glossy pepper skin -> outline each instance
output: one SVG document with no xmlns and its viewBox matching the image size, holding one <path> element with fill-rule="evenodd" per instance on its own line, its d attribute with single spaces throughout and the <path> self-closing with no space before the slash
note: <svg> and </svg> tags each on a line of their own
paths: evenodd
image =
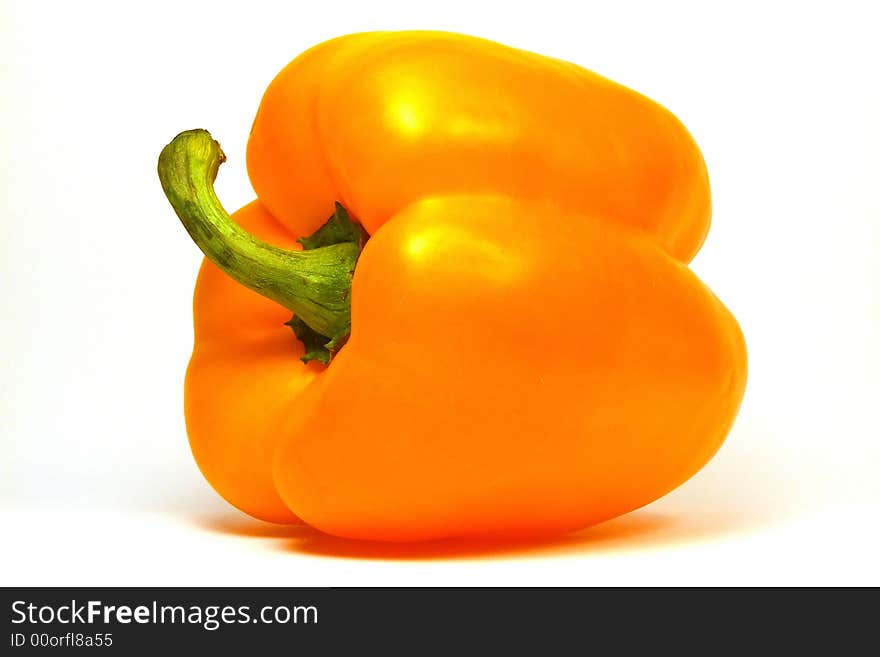
<svg viewBox="0 0 880 657">
<path fill-rule="evenodd" d="M 315 231 L 339 201 L 370 233 L 351 281 L 351 336 L 328 366 L 298 361 L 304 349 L 284 324 L 291 315 L 281 306 L 241 286 L 206 260 L 194 292 L 195 346 L 186 379 L 186 420 L 194 455 L 206 477 L 228 501 L 254 516 L 276 522 L 304 521 L 333 535 L 362 539 L 406 541 L 453 537 L 538 537 L 578 529 L 642 506 L 680 485 L 711 458 L 729 431 L 744 393 L 747 359 L 742 334 L 733 316 L 685 265 L 699 249 L 709 226 L 710 196 L 703 158 L 688 132 L 669 112 L 641 95 L 573 65 L 469 37 L 440 33 L 406 32 L 351 35 L 319 45 L 296 59 L 272 82 L 261 103 L 248 145 L 248 170 L 259 199 L 233 215 L 243 229 L 277 246 L 296 250 L 295 239 Z"/>
<path fill-rule="evenodd" d="M 689 263 L 708 232 L 711 208 L 708 180 L 703 158 L 684 126 L 666 109 L 639 94 L 578 66 L 475 38 L 443 33 L 400 32 L 355 34 L 319 44 L 290 63 L 270 84 L 261 102 L 248 142 L 247 165 L 253 187 L 264 206 L 295 235 L 308 235 L 323 222 L 334 200 L 340 200 L 371 234 L 408 205 L 421 199 L 466 194 L 498 194 L 520 199 L 549 199 L 561 206 L 645 229 L 674 257 Z"/>
</svg>

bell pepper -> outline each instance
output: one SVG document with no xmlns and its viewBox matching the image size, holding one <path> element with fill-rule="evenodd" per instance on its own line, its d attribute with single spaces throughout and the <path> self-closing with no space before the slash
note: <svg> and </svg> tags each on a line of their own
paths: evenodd
<svg viewBox="0 0 880 657">
<path fill-rule="evenodd" d="M 225 156 L 205 130 L 182 132 L 160 155 L 159 171 L 164 190 L 186 229 L 205 254 L 194 295 L 195 345 L 185 380 L 185 415 L 192 451 L 205 476 L 226 500 L 253 516 L 275 522 L 303 521 L 331 535 L 361 539 L 408 541 L 455 537 L 540 537 L 582 528 L 640 507 L 679 486 L 714 456 L 731 427 L 744 394 L 747 358 L 742 332 L 730 312 L 687 266 L 707 235 L 712 210 L 704 160 L 688 131 L 667 109 L 629 89 L 572 64 L 470 37 L 434 31 L 348 35 L 316 46 L 291 62 L 270 84 L 258 109 L 247 147 L 247 168 L 258 199 L 229 217 L 214 194 L 213 181 Z"/>
</svg>

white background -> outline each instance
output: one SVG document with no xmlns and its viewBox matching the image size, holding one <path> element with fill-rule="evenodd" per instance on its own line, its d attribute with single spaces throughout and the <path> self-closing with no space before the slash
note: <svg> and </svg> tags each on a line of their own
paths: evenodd
<svg viewBox="0 0 880 657">
<path fill-rule="evenodd" d="M 0 525 L 0 584 L 94 584 L 408 585 L 413 584 L 880 584 L 878 514 L 880 323 L 880 53 L 871 3 L 804 3 L 548 2 L 372 2 L 186 3 L 0 2 L 0 171 L 2 296 L 0 402 Z M 356 30 L 434 28 L 474 34 L 579 63 L 655 98 L 678 114 L 702 146 L 713 182 L 714 226 L 693 267 L 737 315 L 750 350 L 750 379 L 743 408 L 727 443 L 710 465 L 680 489 L 639 512 L 556 541 L 511 547 L 446 545 L 386 548 L 345 543 L 302 528 L 280 528 L 251 520 L 224 504 L 203 481 L 189 454 L 182 414 L 182 380 L 191 345 L 191 291 L 200 258 L 164 199 L 154 170 L 159 149 L 183 128 L 208 127 L 230 157 L 218 179 L 218 194 L 231 209 L 252 199 L 243 160 L 247 135 L 262 92 L 275 73 L 299 52 L 325 39 Z"/>
</svg>

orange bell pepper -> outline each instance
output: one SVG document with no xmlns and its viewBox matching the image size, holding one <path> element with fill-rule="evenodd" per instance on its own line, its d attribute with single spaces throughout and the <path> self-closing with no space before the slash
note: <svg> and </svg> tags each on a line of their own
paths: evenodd
<svg viewBox="0 0 880 657">
<path fill-rule="evenodd" d="M 429 32 L 355 34 L 321 44 L 292 61 L 271 83 L 260 105 L 248 145 L 248 171 L 259 200 L 228 217 L 211 187 L 224 155 L 206 131 L 185 131 L 162 151 L 159 168 L 164 189 L 187 230 L 208 257 L 199 274 L 194 298 L 195 346 L 185 382 L 186 421 L 193 452 L 206 478 L 232 504 L 257 517 L 277 522 L 303 521 L 337 536 L 395 541 L 458 537 L 538 537 L 585 527 L 645 505 L 686 481 L 716 453 L 734 421 L 747 382 L 744 336 L 732 315 L 686 265 L 702 245 L 710 222 L 710 194 L 704 161 L 693 139 L 673 114 L 645 97 L 577 66 L 470 37 Z"/>
</svg>

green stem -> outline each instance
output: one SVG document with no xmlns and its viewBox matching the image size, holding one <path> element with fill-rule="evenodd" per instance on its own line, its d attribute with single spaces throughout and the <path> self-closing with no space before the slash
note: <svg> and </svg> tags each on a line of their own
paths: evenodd
<svg viewBox="0 0 880 657">
<path fill-rule="evenodd" d="M 352 277 L 363 241 L 348 241 L 301 251 L 286 250 L 262 241 L 248 233 L 231 218 L 220 203 L 212 186 L 218 170 L 225 157 L 218 144 L 206 130 L 191 130 L 179 134 L 162 152 L 159 158 L 158 171 L 164 192 L 191 237 L 208 259 L 241 284 L 289 309 L 304 323 L 334 346 L 342 344 L 350 331 L 350 297 Z"/>
</svg>

